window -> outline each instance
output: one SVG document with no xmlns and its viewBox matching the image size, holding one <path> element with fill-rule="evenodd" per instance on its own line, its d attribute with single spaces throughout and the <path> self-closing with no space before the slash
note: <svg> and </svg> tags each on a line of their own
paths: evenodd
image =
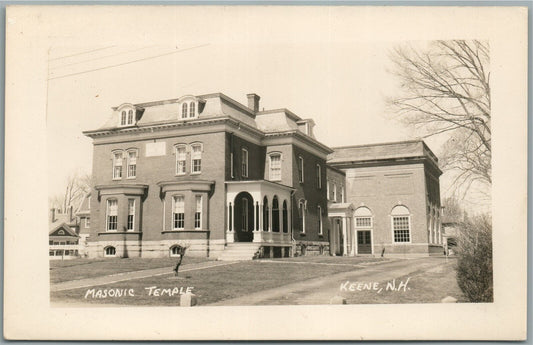
<svg viewBox="0 0 533 345">
<path fill-rule="evenodd" d="M 342 203 L 346 202 L 345 201 L 344 192 L 344 188 L 346 187 L 342 186 L 341 185 L 340 191 L 341 195 L 340 198 Z"/>
<path fill-rule="evenodd" d="M 173 199 L 173 229 L 176 230 L 183 230 L 184 228 L 184 197 L 182 196 L 174 196 Z"/>
<path fill-rule="evenodd" d="M 410 242 L 410 217 L 409 210 L 404 206 L 396 206 L 391 213 L 392 218 L 393 240 L 396 243 L 403 243 Z"/>
<path fill-rule="evenodd" d="M 202 150 L 202 145 L 200 144 L 195 144 L 191 145 L 192 149 L 192 153 L 191 157 L 192 163 L 192 169 L 191 173 L 201 173 Z"/>
<path fill-rule="evenodd" d="M 126 111 L 122 111 L 121 114 L 121 119 L 120 124 L 121 126 L 125 126 L 126 124 L 127 119 L 126 116 Z"/>
<path fill-rule="evenodd" d="M 323 235 L 323 231 L 322 216 L 322 211 L 321 206 L 318 206 L 318 233 L 319 235 Z"/>
<path fill-rule="evenodd" d="M 270 157 L 270 174 L 269 179 L 273 181 L 277 181 L 281 180 L 281 154 L 271 154 Z"/>
<path fill-rule="evenodd" d="M 179 175 L 184 175 L 186 172 L 186 146 L 184 145 L 180 145 L 176 146 L 176 174 Z"/>
<path fill-rule="evenodd" d="M 129 231 L 133 231 L 134 229 L 135 208 L 135 200 L 133 199 L 128 199 L 128 209 L 127 226 L 127 230 Z"/>
<path fill-rule="evenodd" d="M 336 202 L 337 202 L 337 187 L 336 183 L 333 183 L 333 201 Z"/>
<path fill-rule="evenodd" d="M 358 228 L 371 228 L 372 226 L 372 214 L 370 210 L 366 207 L 362 206 L 362 207 L 357 208 L 354 214 L 355 218 L 355 227 Z"/>
<path fill-rule="evenodd" d="M 86 217 L 85 220 L 85 227 L 88 228 L 90 227 L 90 217 Z"/>
<path fill-rule="evenodd" d="M 194 118 L 196 116 L 195 111 L 195 104 L 196 103 L 192 102 L 190 104 L 189 116 L 190 118 Z"/>
<path fill-rule="evenodd" d="M 322 188 L 321 177 L 321 167 L 318 163 L 316 166 L 316 170 L 317 188 L 320 189 Z"/>
<path fill-rule="evenodd" d="M 128 125 L 132 125 L 133 123 L 133 110 L 129 110 L 128 113 L 127 123 Z"/>
<path fill-rule="evenodd" d="M 280 232 L 280 227 L 279 208 L 279 204 L 277 196 L 274 196 L 272 202 L 272 231 L 275 232 Z"/>
<path fill-rule="evenodd" d="M 288 225 L 288 215 L 287 202 L 285 199 L 283 202 L 282 219 L 283 231 L 284 233 L 288 233 L 289 232 Z"/>
<path fill-rule="evenodd" d="M 115 152 L 113 155 L 113 179 L 121 179 L 122 177 L 123 152 Z"/>
<path fill-rule="evenodd" d="M 115 231 L 117 230 L 118 208 L 118 201 L 116 200 L 107 200 L 107 231 Z"/>
<path fill-rule="evenodd" d="M 196 203 L 195 222 L 195 229 L 201 229 L 202 227 L 202 196 L 196 196 Z"/>
<path fill-rule="evenodd" d="M 127 178 L 135 178 L 136 176 L 136 165 L 137 155 L 137 151 L 129 151 L 128 153 L 127 172 Z"/>
<path fill-rule="evenodd" d="M 59 230 L 58 233 L 58 235 L 64 235 L 65 234 L 64 230 Z"/>
<path fill-rule="evenodd" d="M 304 182 L 304 160 L 300 155 L 298 158 L 298 170 L 299 182 L 302 183 Z"/>
<path fill-rule="evenodd" d="M 104 249 L 104 256 L 108 257 L 112 257 L 116 256 L 116 251 L 115 247 L 109 246 Z"/>
<path fill-rule="evenodd" d="M 330 181 L 326 181 L 327 193 L 327 200 L 330 200 Z"/>
<path fill-rule="evenodd" d="M 173 257 L 177 257 L 181 255 L 181 246 L 177 245 L 175 245 L 170 248 L 170 256 Z"/>
<path fill-rule="evenodd" d="M 306 231 L 306 226 L 305 221 L 306 221 L 305 217 L 306 207 L 306 201 L 304 200 L 300 200 L 299 203 L 300 215 L 301 233 L 305 233 Z"/>
<path fill-rule="evenodd" d="M 247 149 L 243 148 L 242 151 L 242 176 L 244 177 L 248 177 L 248 153 Z"/>
<path fill-rule="evenodd" d="M 187 103 L 183 103 L 182 106 L 182 118 L 187 118 L 188 108 Z"/>
</svg>

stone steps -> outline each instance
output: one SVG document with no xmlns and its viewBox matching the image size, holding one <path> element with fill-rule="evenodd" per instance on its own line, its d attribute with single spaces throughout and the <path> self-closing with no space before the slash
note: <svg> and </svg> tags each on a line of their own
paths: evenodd
<svg viewBox="0 0 533 345">
<path fill-rule="evenodd" d="M 259 249 L 261 245 L 253 243 L 229 243 L 226 247 L 223 253 L 219 256 L 218 260 L 223 261 L 237 261 L 252 260 L 255 254 Z"/>
</svg>

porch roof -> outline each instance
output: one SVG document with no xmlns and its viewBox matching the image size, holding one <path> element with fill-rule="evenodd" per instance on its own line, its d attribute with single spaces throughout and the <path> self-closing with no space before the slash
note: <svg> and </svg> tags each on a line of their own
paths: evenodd
<svg viewBox="0 0 533 345">
<path fill-rule="evenodd" d="M 226 185 L 232 186 L 251 185 L 262 185 L 271 187 L 276 188 L 280 188 L 288 191 L 292 191 L 296 190 L 295 188 L 278 183 L 266 180 L 245 180 L 243 181 L 225 181 Z"/>
</svg>

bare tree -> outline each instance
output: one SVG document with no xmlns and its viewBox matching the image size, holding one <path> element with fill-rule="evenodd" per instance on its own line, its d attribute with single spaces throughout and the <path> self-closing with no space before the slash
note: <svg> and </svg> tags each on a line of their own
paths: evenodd
<svg viewBox="0 0 533 345">
<path fill-rule="evenodd" d="M 73 209 L 77 207 L 82 200 L 85 195 L 90 192 L 92 183 L 92 177 L 88 174 L 79 175 L 78 173 L 72 173 L 67 179 L 67 184 L 66 184 L 64 193 L 61 195 L 55 195 L 50 197 L 49 202 L 51 208 L 59 209 L 62 213 L 66 213 L 72 207 Z"/>
<path fill-rule="evenodd" d="M 456 172 L 454 184 L 467 190 L 476 182 L 490 187 L 491 181 L 491 114 L 489 56 L 489 47 L 487 43 L 475 40 L 469 41 L 455 40 L 453 41 L 435 41 L 423 49 L 416 49 L 411 46 L 404 46 L 393 50 L 392 59 L 395 66 L 393 72 L 401 82 L 402 95 L 388 101 L 393 110 L 407 123 L 424 132 L 424 137 L 448 133 L 449 137 L 443 148 L 441 162 L 443 170 L 452 170 Z"/>
</svg>

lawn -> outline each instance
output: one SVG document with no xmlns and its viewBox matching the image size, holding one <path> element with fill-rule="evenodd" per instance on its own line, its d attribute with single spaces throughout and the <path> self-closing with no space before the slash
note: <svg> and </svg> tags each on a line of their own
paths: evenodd
<svg viewBox="0 0 533 345">
<path fill-rule="evenodd" d="M 63 261 L 57 260 L 50 261 L 50 282 L 55 283 L 86 278 L 92 278 L 112 274 L 156 268 L 171 267 L 176 264 L 178 258 L 117 258 L 95 259 L 81 259 L 67 260 Z M 206 261 L 206 258 L 201 258 L 185 256 L 181 265 Z"/>
<path fill-rule="evenodd" d="M 357 265 L 363 263 L 377 263 L 392 260 L 389 258 L 376 258 L 368 256 L 358 257 L 350 257 L 332 256 L 319 255 L 315 256 L 307 256 L 293 257 L 273 259 L 260 259 L 263 260 L 268 260 L 294 262 L 317 263 L 341 265 Z"/>
<path fill-rule="evenodd" d="M 188 286 L 197 297 L 199 305 L 204 305 L 230 298 L 234 298 L 262 290 L 274 288 L 291 283 L 347 271 L 354 270 L 353 265 L 314 265 L 284 264 L 257 260 L 231 264 L 223 266 L 181 273 L 182 278 L 176 278 L 172 275 L 166 275 L 134 280 L 125 281 L 107 285 L 95 287 L 95 297 L 97 290 L 112 289 L 127 289 L 129 295 L 129 289 L 133 289 L 133 296 L 110 297 L 104 298 L 93 298 L 93 293 L 90 289 L 88 298 L 85 298 L 88 288 L 51 292 L 51 302 L 93 303 L 103 303 L 133 305 L 172 306 L 179 305 L 180 294 L 169 295 L 175 287 L 184 292 Z M 164 296 L 155 296 L 155 289 L 152 289 L 152 296 L 149 288 L 155 286 L 165 290 Z"/>
</svg>

